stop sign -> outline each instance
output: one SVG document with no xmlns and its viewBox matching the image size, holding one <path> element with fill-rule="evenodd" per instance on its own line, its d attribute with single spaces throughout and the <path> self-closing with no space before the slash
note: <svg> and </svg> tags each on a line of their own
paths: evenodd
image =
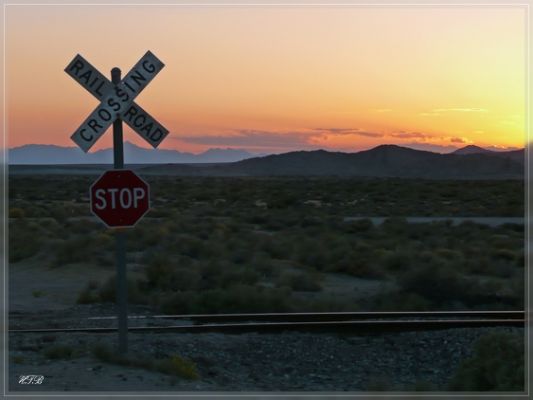
<svg viewBox="0 0 533 400">
<path fill-rule="evenodd" d="M 99 179 L 90 187 L 90 195 L 91 211 L 103 221 L 108 227 L 129 227 L 134 226 L 139 219 L 149 210 L 149 187 L 147 183 L 138 176 L 132 170 L 110 170 L 101 175 Z"/>
</svg>

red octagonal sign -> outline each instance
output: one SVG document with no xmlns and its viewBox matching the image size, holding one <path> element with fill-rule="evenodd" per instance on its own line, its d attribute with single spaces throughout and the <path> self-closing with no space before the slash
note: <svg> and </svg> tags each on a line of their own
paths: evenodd
<svg viewBox="0 0 533 400">
<path fill-rule="evenodd" d="M 138 221 L 149 209 L 149 187 L 147 183 L 138 176 L 132 170 L 111 170 L 105 172 L 90 188 L 90 195 L 91 211 L 103 221 L 108 227 L 130 227 L 135 225 Z"/>
</svg>

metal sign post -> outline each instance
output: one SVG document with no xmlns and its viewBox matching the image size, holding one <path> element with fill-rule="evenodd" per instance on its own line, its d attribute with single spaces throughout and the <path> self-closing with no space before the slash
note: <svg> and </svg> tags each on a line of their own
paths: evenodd
<svg viewBox="0 0 533 400">
<path fill-rule="evenodd" d="M 112 68 L 110 81 L 78 54 L 64 70 L 101 102 L 70 138 L 86 153 L 112 124 L 113 130 L 114 170 L 106 172 L 90 187 L 91 211 L 109 227 L 116 228 L 132 227 L 149 209 L 149 186 L 132 171 L 124 169 L 123 134 L 123 120 L 155 149 L 169 132 L 144 110 L 133 101 L 165 65 L 149 50 L 122 80 L 120 68 Z M 126 240 L 124 232 L 120 229 L 115 231 L 116 245 L 116 284 L 118 316 L 119 353 L 125 353 L 129 350 L 127 337 L 128 325 L 127 317 L 128 313 L 126 255 L 125 244 Z"/>
<path fill-rule="evenodd" d="M 116 248 L 116 265 L 117 269 L 116 274 L 116 298 L 118 309 L 118 322 L 119 352 L 123 354 L 127 353 L 128 349 L 128 340 L 127 336 L 128 324 L 127 273 L 126 268 L 125 237 L 124 232 L 119 230 L 115 232 Z M 117 118 L 113 123 L 113 142 L 114 168 L 118 170 L 124 168 L 123 139 L 123 127 L 121 118 Z M 119 85 L 121 78 L 121 70 L 116 67 L 111 70 L 112 84 Z"/>
</svg>

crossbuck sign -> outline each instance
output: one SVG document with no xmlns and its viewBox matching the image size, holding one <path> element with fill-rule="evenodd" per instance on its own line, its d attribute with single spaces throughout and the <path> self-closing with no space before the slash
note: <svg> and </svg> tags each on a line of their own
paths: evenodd
<svg viewBox="0 0 533 400">
<path fill-rule="evenodd" d="M 91 211 L 110 227 L 116 228 L 131 227 L 149 210 L 149 185 L 132 171 L 124 169 L 123 138 L 122 121 L 126 122 L 130 127 L 151 145 L 156 148 L 169 132 L 134 101 L 136 97 L 165 65 L 155 55 L 148 51 L 121 81 L 120 68 L 113 68 L 111 72 L 112 80 L 108 79 L 81 56 L 77 54 L 64 70 L 101 102 L 70 138 L 86 153 L 113 123 L 113 138 L 114 170 L 107 171 L 90 187 Z M 119 350 L 122 354 L 127 352 L 127 287 L 126 250 L 124 232 L 118 229 L 115 233 L 116 241 L 117 271 L 117 291 Z"/>
<path fill-rule="evenodd" d="M 135 97 L 142 91 L 165 65 L 152 53 L 148 51 L 122 80 L 119 84 L 115 85 L 88 62 L 79 53 L 65 69 L 67 73 L 98 99 L 102 102 L 87 118 L 70 138 L 86 153 L 117 118 L 120 118 L 151 145 L 156 148 L 169 132 L 143 109 L 134 102 Z"/>
</svg>

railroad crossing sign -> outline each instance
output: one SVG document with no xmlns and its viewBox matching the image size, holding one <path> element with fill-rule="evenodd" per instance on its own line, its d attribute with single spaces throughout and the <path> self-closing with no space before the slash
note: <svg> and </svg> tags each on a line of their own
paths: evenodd
<svg viewBox="0 0 533 400">
<path fill-rule="evenodd" d="M 137 104 L 133 100 L 148 84 L 165 65 L 157 57 L 148 51 L 121 81 L 120 68 L 112 68 L 110 81 L 78 54 L 64 70 L 101 102 L 70 138 L 86 153 L 113 123 L 114 170 L 105 172 L 90 188 L 91 211 L 110 227 L 132 227 L 149 209 L 149 186 L 132 171 L 124 169 L 123 150 L 123 131 L 122 121 L 126 122 L 131 128 L 155 148 L 156 148 L 169 132 Z M 127 278 L 125 242 L 126 238 L 122 231 L 115 231 L 116 244 L 117 280 L 118 332 L 118 345 L 120 353 L 126 353 L 128 347 Z"/>
<path fill-rule="evenodd" d="M 90 193 L 91 211 L 97 216 L 109 227 L 129 227 L 134 226 L 137 222 L 149 209 L 149 187 L 147 183 L 138 176 L 132 170 L 114 170 L 107 171 L 90 187 Z"/>
<path fill-rule="evenodd" d="M 148 51 L 118 84 L 114 84 L 110 81 L 80 55 L 76 55 L 69 65 L 65 68 L 65 72 L 73 78 L 101 102 L 97 108 L 93 111 L 70 138 L 86 153 L 117 118 L 121 118 L 137 133 L 155 148 L 159 145 L 169 132 L 143 109 L 132 100 L 139 94 L 165 65 L 152 53 Z"/>
</svg>

